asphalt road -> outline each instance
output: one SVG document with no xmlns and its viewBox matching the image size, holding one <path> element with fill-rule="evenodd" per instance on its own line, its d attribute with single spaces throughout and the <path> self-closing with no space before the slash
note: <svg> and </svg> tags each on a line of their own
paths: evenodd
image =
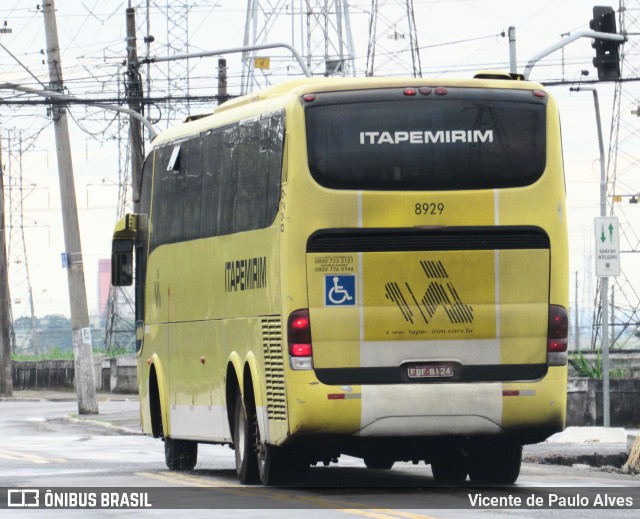
<svg viewBox="0 0 640 519">
<path fill-rule="evenodd" d="M 129 515 L 151 517 L 223 517 L 315 518 L 356 516 L 383 519 L 442 517 L 637 517 L 640 506 L 640 477 L 585 466 L 565 466 L 524 463 L 517 485 L 506 488 L 479 488 L 470 484 L 457 490 L 435 484 L 428 466 L 399 463 L 391 471 L 367 470 L 360 459 L 342 457 L 338 465 L 313 468 L 306 486 L 298 488 L 266 488 L 259 486 L 238 486 L 235 476 L 233 451 L 229 447 L 200 445 L 198 465 L 194 471 L 179 473 L 166 470 L 162 441 L 138 435 L 135 427 L 138 405 L 136 399 L 100 401 L 100 415 L 78 418 L 74 401 L 0 401 L 0 486 L 11 489 L 58 489 L 65 486 L 64 492 L 96 493 L 99 501 L 102 492 L 112 488 L 115 492 L 146 493 L 154 507 L 141 510 L 105 509 L 98 510 L 18 509 L 1 510 L 3 517 L 83 517 Z M 539 491 L 546 506 L 551 494 L 565 500 L 562 508 L 551 510 L 539 507 L 525 508 L 526 500 Z M 597 495 L 604 500 L 604 496 L 622 499 L 615 508 L 601 509 L 593 505 Z M 588 509 L 576 509 L 580 502 L 570 501 L 580 498 L 588 500 Z M 176 507 L 177 513 L 162 507 Z M 627 507 L 629 498 L 633 508 Z"/>
</svg>

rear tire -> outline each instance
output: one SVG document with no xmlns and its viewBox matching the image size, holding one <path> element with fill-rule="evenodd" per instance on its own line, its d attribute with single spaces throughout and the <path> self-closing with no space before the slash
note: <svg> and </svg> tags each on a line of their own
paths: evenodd
<svg viewBox="0 0 640 519">
<path fill-rule="evenodd" d="M 522 454 L 522 446 L 515 444 L 509 444 L 501 446 L 494 446 L 484 449 L 479 449 L 475 450 L 470 453 L 470 461 L 469 474 L 471 482 L 485 482 L 499 484 L 511 484 L 515 483 L 519 476 L 521 466 Z"/>
<path fill-rule="evenodd" d="M 431 468 L 434 479 L 439 482 L 448 483 L 461 483 L 466 480 L 469 470 L 469 459 L 461 449 L 447 449 L 431 460 Z"/>
<path fill-rule="evenodd" d="M 309 461 L 293 446 L 279 447 L 268 444 L 259 444 L 257 461 L 260 480 L 266 486 L 300 484 L 304 482 L 308 476 L 309 468 Z M 256 426 L 258 442 L 260 442 L 260 437 Z"/>
<path fill-rule="evenodd" d="M 431 468 L 434 479 L 438 482 L 447 483 L 461 483 L 466 480 L 468 472 L 466 464 L 459 464 L 452 460 L 435 460 L 431 462 Z"/>
<path fill-rule="evenodd" d="M 165 438 L 165 459 L 167 467 L 171 470 L 178 471 L 188 471 L 193 469 L 197 463 L 198 443 L 193 441 L 182 440 L 178 440 L 171 438 Z"/>
<path fill-rule="evenodd" d="M 293 469 L 288 450 L 264 443 L 260 448 L 258 456 L 258 469 L 261 482 L 266 486 L 283 485 L 293 481 Z"/>
<path fill-rule="evenodd" d="M 246 409 L 240 392 L 238 391 L 235 398 L 234 417 L 234 432 L 233 436 L 235 453 L 236 471 L 238 479 L 241 484 L 254 484 L 259 482 L 258 465 L 255 450 L 255 438 L 254 427 L 251 426 L 252 422 L 248 420 Z"/>
</svg>

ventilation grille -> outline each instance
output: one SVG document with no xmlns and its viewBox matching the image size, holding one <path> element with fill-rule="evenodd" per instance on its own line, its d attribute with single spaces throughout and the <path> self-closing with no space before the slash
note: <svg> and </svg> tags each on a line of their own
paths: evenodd
<svg viewBox="0 0 640 519">
<path fill-rule="evenodd" d="M 266 385 L 268 418 L 271 420 L 282 421 L 287 421 L 283 355 L 282 350 L 282 344 L 281 321 L 279 317 L 275 318 L 262 318 L 262 325 L 263 345 Z"/>
<path fill-rule="evenodd" d="M 448 227 L 429 229 L 414 228 L 356 229 L 325 229 L 317 231 L 309 237 L 307 244 L 307 253 L 342 252 L 427 251 L 474 250 L 517 249 L 550 249 L 549 236 L 540 228 L 528 226 L 500 226 L 484 227 Z"/>
</svg>

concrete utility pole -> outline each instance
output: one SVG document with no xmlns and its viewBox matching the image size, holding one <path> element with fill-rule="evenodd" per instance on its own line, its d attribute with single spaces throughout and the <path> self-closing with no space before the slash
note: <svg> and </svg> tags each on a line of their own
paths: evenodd
<svg viewBox="0 0 640 519">
<path fill-rule="evenodd" d="M 76 198 L 66 109 L 63 105 L 55 103 L 51 107 L 57 150 L 57 156 L 65 245 L 66 251 L 64 255 L 67 270 L 74 355 L 75 382 L 78 399 L 78 410 L 80 414 L 89 414 L 98 413 L 98 407 L 95 388 L 95 375 L 93 367 L 92 348 L 79 228 Z M 63 93 L 63 82 L 55 12 L 54 0 L 45 0 L 43 5 L 50 83 L 50 90 Z"/>
<path fill-rule="evenodd" d="M 517 74 L 517 65 L 516 42 L 516 29 L 514 26 L 510 26 L 508 29 L 509 46 L 510 68 L 510 73 Z"/>
<path fill-rule="evenodd" d="M 225 58 L 219 58 L 218 63 L 218 105 L 222 104 L 229 99 L 227 88 L 227 63 Z"/>
<path fill-rule="evenodd" d="M 13 387 L 12 382 L 11 352 L 10 329 L 10 301 L 7 264 L 5 223 L 4 190 L 1 155 L 0 156 L 0 395 L 5 396 L 12 396 Z"/>
<path fill-rule="evenodd" d="M 135 9 L 130 7 L 126 9 L 127 51 L 127 72 L 125 89 L 130 109 L 141 114 L 142 82 L 139 71 L 139 66 L 137 54 L 137 45 L 135 23 Z M 140 120 L 130 117 L 130 139 L 131 161 L 132 194 L 133 212 L 138 214 L 144 152 Z"/>
</svg>

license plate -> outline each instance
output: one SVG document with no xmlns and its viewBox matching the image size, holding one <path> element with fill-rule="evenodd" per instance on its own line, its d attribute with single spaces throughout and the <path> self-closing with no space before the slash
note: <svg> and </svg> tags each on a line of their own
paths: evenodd
<svg viewBox="0 0 640 519">
<path fill-rule="evenodd" d="M 426 364 L 424 365 L 416 365 L 408 366 L 408 377 L 413 379 L 428 378 L 448 378 L 453 377 L 454 373 L 453 366 L 440 364 Z"/>
</svg>

